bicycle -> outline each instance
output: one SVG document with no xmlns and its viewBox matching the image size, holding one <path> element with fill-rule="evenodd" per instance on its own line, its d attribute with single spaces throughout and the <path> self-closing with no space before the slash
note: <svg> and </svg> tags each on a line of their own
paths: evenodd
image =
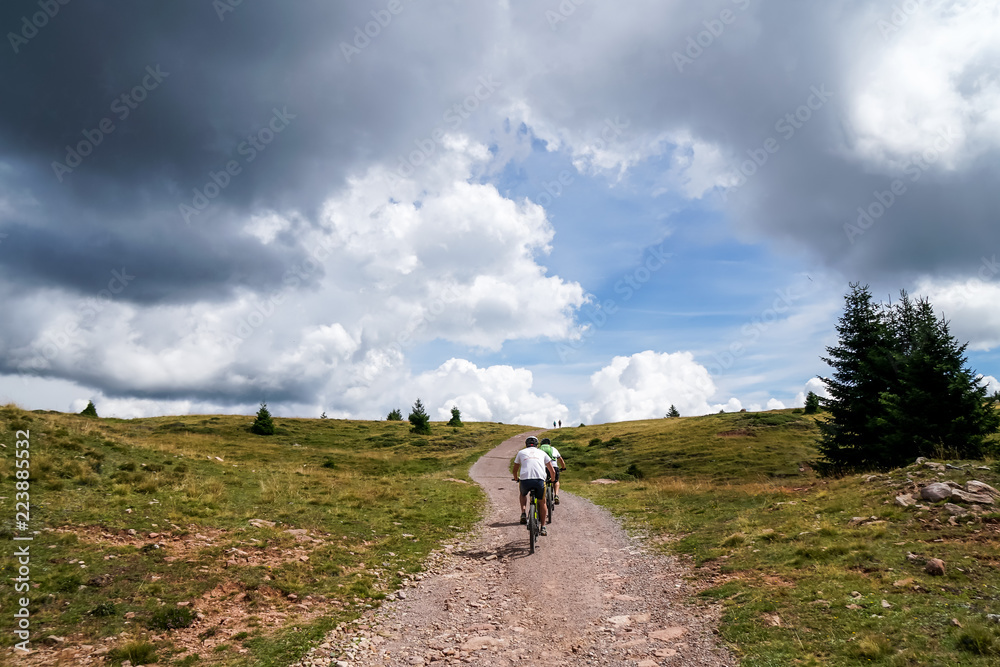
<svg viewBox="0 0 1000 667">
<path fill-rule="evenodd" d="M 551 479 L 547 475 L 546 479 L 545 492 L 545 498 L 548 514 L 547 523 L 551 524 L 553 520 L 555 504 L 555 480 Z M 559 471 L 564 471 L 566 468 L 559 468 Z"/>
<path fill-rule="evenodd" d="M 545 488 L 545 500 L 547 508 L 548 517 L 547 518 L 547 523 L 551 524 L 553 520 L 555 504 L 554 500 L 555 496 L 554 485 L 554 481 L 547 478 Z"/>
<path fill-rule="evenodd" d="M 535 553 L 537 539 L 540 533 L 541 528 L 538 513 L 538 506 L 539 498 L 535 489 L 529 490 L 529 499 L 527 509 L 527 527 L 529 534 L 529 554 Z M 516 479 L 513 479 L 514 482 L 520 482 Z"/>
</svg>

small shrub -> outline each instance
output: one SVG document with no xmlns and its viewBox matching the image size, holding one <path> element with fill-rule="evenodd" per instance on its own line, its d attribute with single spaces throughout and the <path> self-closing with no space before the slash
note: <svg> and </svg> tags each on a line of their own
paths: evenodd
<svg viewBox="0 0 1000 667">
<path fill-rule="evenodd" d="M 271 415 L 267 408 L 266 403 L 262 402 L 261 406 L 251 427 L 251 432 L 260 435 L 275 435 L 275 426 Z"/>
<path fill-rule="evenodd" d="M 850 651 L 853 656 L 860 659 L 873 660 L 884 658 L 894 653 L 894 647 L 888 638 L 884 635 L 872 634 L 865 634 L 857 639 L 851 647 Z"/>
<path fill-rule="evenodd" d="M 998 653 L 997 640 L 993 630 L 976 621 L 968 624 L 957 637 L 957 644 L 958 648 L 964 651 L 978 655 L 992 655 Z"/>
<path fill-rule="evenodd" d="M 411 432 L 420 435 L 428 435 L 431 433 L 429 425 L 429 417 L 426 413 L 423 405 L 419 397 L 415 403 L 408 418 L 411 425 Z"/>
<path fill-rule="evenodd" d="M 453 427 L 460 427 L 464 425 L 461 420 L 460 409 L 454 406 L 451 410 L 451 418 L 447 425 Z"/>
<path fill-rule="evenodd" d="M 106 617 L 115 616 L 117 612 L 115 605 L 110 602 L 99 603 L 94 609 L 87 612 L 89 615 L 97 617 Z"/>
<path fill-rule="evenodd" d="M 401 413 L 399 409 L 394 409 L 388 413 L 387 417 L 387 421 L 402 421 L 402 417 Z"/>
<path fill-rule="evenodd" d="M 644 478 L 644 474 L 642 470 L 633 462 L 626 470 L 626 474 L 630 475 L 636 479 L 640 479 Z"/>
<path fill-rule="evenodd" d="M 131 641 L 108 652 L 107 657 L 112 665 L 121 665 L 124 661 L 128 661 L 135 665 L 142 665 L 156 663 L 158 659 L 154 645 L 147 641 Z"/>
<path fill-rule="evenodd" d="M 810 390 L 807 395 L 805 401 L 804 414 L 816 414 L 820 409 L 821 405 L 819 396 Z"/>
<path fill-rule="evenodd" d="M 83 584 L 81 576 L 76 574 L 61 577 L 56 584 L 56 590 L 60 592 L 69 593 L 76 593 L 80 586 Z"/>
<path fill-rule="evenodd" d="M 744 545 L 747 541 L 747 537 L 744 533 L 738 532 L 730 535 L 722 542 L 722 546 L 727 547 L 736 547 Z"/>
<path fill-rule="evenodd" d="M 336 462 L 332 459 L 327 458 L 324 462 L 323 461 L 322 467 L 332 469 L 336 468 Z"/>
<path fill-rule="evenodd" d="M 92 401 L 89 401 L 87 406 L 78 414 L 89 417 L 97 418 L 98 416 L 95 405 Z"/>
<path fill-rule="evenodd" d="M 601 446 L 603 443 L 601 439 L 597 437 L 593 438 L 589 441 L 588 445 L 594 447 Z"/>
<path fill-rule="evenodd" d="M 190 627 L 194 621 L 194 616 L 190 609 L 183 607 L 171 607 L 167 606 L 157 610 L 151 617 L 148 624 L 150 629 L 159 630 L 169 630 Z"/>
</svg>

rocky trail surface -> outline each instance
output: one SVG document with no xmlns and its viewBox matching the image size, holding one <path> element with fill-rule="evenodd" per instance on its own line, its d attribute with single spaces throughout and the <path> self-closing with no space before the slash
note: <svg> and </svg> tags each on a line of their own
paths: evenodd
<svg viewBox="0 0 1000 667">
<path fill-rule="evenodd" d="M 469 472 L 490 496 L 485 518 L 474 534 L 431 555 L 426 573 L 416 576 L 389 601 L 352 625 L 336 630 L 298 664 L 349 667 L 424 665 L 592 665 L 653 667 L 661 665 L 736 666 L 737 660 L 718 644 L 714 631 L 719 619 L 718 609 L 694 601 L 690 567 L 676 559 L 646 553 L 638 539 L 630 537 L 606 511 L 581 498 L 563 492 L 547 537 L 542 537 L 535 554 L 528 554 L 527 530 L 518 522 L 517 485 L 512 482 L 507 466 L 528 433 L 507 440 L 479 460 Z"/>
</svg>

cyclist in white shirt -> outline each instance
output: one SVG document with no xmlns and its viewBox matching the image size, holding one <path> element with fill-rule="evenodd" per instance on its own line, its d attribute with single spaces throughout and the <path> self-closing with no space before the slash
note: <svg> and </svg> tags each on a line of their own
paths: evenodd
<svg viewBox="0 0 1000 667">
<path fill-rule="evenodd" d="M 540 532 L 543 536 L 547 534 L 546 528 L 547 508 L 544 501 L 546 470 L 554 479 L 555 473 L 551 458 L 543 451 L 538 448 L 538 439 L 532 435 L 525 439 L 525 448 L 519 451 L 515 457 L 512 471 L 513 477 L 519 481 L 521 517 L 520 522 L 524 525 L 527 521 L 526 511 L 528 494 L 532 489 L 536 490 L 538 498 L 542 501 L 538 503 L 539 519 L 541 527 Z"/>
</svg>

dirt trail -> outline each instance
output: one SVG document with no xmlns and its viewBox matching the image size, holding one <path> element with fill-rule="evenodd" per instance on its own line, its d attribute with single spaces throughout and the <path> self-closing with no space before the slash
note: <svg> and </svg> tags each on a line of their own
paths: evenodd
<svg viewBox="0 0 1000 667">
<path fill-rule="evenodd" d="M 517 489 L 506 466 L 522 444 L 528 433 L 509 439 L 479 459 L 469 473 L 486 490 L 491 504 L 476 533 L 432 556 L 427 574 L 400 591 L 401 595 L 345 632 L 334 633 L 300 665 L 374 666 L 467 664 L 497 666 L 530 664 L 634 666 L 678 665 L 735 666 L 738 661 L 718 645 L 713 631 L 718 622 L 718 610 L 692 600 L 693 589 L 686 579 L 691 569 L 676 559 L 645 553 L 639 540 L 630 537 L 607 512 L 588 501 L 563 492 L 547 537 L 541 538 L 536 554 L 528 555 L 527 530 L 518 522 Z"/>
</svg>

